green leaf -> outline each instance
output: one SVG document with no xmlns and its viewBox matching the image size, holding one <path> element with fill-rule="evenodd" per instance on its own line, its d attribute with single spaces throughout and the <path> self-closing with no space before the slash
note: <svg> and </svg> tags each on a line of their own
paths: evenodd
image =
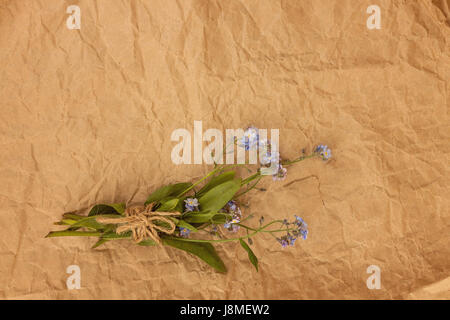
<svg viewBox="0 0 450 320">
<path fill-rule="evenodd" d="M 92 247 L 92 249 L 96 248 L 105 243 L 109 241 L 108 239 L 100 238 Z"/>
<path fill-rule="evenodd" d="M 156 242 L 152 240 L 146 239 L 148 240 L 142 240 L 142 241 L 138 243 L 138 245 L 145 246 L 152 246 L 156 245 Z"/>
<path fill-rule="evenodd" d="M 84 218 L 87 216 L 83 216 L 75 214 L 71 212 L 66 212 L 68 213 L 64 213 L 63 216 L 65 218 L 75 220 L 79 220 Z"/>
<path fill-rule="evenodd" d="M 193 232 L 197 232 L 198 231 L 195 227 L 183 220 L 179 220 L 176 225 L 179 227 L 185 228 L 188 229 Z"/>
<path fill-rule="evenodd" d="M 61 221 L 54 223 L 57 225 L 72 225 L 77 222 L 77 220 L 67 219 L 62 219 Z"/>
<path fill-rule="evenodd" d="M 179 199 L 177 206 L 173 209 L 173 211 L 183 213 L 185 210 L 185 204 L 184 200 L 185 200 L 190 196 L 184 196 L 180 198 Z"/>
<path fill-rule="evenodd" d="M 239 241 L 242 247 L 247 251 L 249 260 L 253 264 L 257 271 L 258 271 L 258 260 L 257 258 L 249 246 L 240 238 Z"/>
<path fill-rule="evenodd" d="M 114 208 L 119 214 L 123 214 L 125 211 L 126 207 L 125 203 L 117 203 L 109 205 Z"/>
<path fill-rule="evenodd" d="M 105 229 L 105 225 L 100 223 L 96 221 L 94 217 L 88 217 L 77 221 L 77 222 L 71 225 L 72 228 L 81 227 L 89 228 L 97 230 L 100 230 Z"/>
<path fill-rule="evenodd" d="M 161 203 L 161 205 L 156 211 L 164 212 L 168 212 L 173 211 L 176 207 L 179 201 L 179 199 L 175 198 L 170 198 L 172 199 L 165 200 L 165 201 Z"/>
<path fill-rule="evenodd" d="M 108 214 L 121 214 L 124 212 L 125 208 L 125 204 L 123 203 L 118 203 L 116 204 L 99 204 L 94 206 L 90 211 L 88 215 L 89 216 L 99 215 Z"/>
<path fill-rule="evenodd" d="M 95 231 L 91 232 L 79 231 L 65 230 L 63 231 L 57 231 L 49 232 L 46 236 L 46 238 L 53 237 L 73 236 L 101 236 L 102 233 L 100 232 Z"/>
<path fill-rule="evenodd" d="M 223 262 L 215 250 L 213 246 L 209 243 L 191 242 L 180 240 L 176 238 L 172 237 L 164 237 L 162 240 L 163 244 L 185 251 L 190 253 L 198 257 L 215 269 L 220 272 L 226 272 L 226 268 Z"/>
<path fill-rule="evenodd" d="M 110 218 L 120 217 L 119 215 L 115 214 L 102 214 L 104 215 L 99 215 L 89 216 L 84 218 L 77 221 L 73 224 L 71 226 L 72 228 L 77 227 L 84 227 L 98 230 L 102 230 L 107 228 L 107 224 L 98 223 L 96 219 L 101 216 L 101 217 L 105 217 Z"/>
<path fill-rule="evenodd" d="M 197 197 L 200 197 L 213 188 L 223 183 L 234 179 L 235 175 L 235 171 L 228 171 L 212 178 L 211 179 L 207 184 L 202 187 L 197 194 Z"/>
<path fill-rule="evenodd" d="M 173 184 L 165 186 L 162 187 L 154 191 L 147 199 L 145 203 L 145 205 L 162 200 L 163 199 L 170 196 L 174 196 L 175 197 L 188 188 L 193 184 L 191 183 L 176 183 L 178 184 Z"/>
<path fill-rule="evenodd" d="M 214 215 L 212 219 L 211 220 L 212 223 L 217 224 L 223 224 L 232 219 L 230 214 L 221 213 L 217 213 L 219 214 Z"/>
<path fill-rule="evenodd" d="M 131 238 L 131 236 L 132 232 L 130 231 L 126 232 L 123 233 L 119 234 L 118 234 L 114 232 L 105 232 L 102 236 L 102 238 L 107 239 L 126 239 Z"/>
<path fill-rule="evenodd" d="M 208 222 L 210 221 L 218 224 L 223 223 L 225 223 L 228 216 L 228 215 L 224 213 L 210 212 L 193 212 L 183 215 L 183 220 L 190 223 L 203 223 Z"/>
<path fill-rule="evenodd" d="M 188 212 L 190 213 L 185 213 L 182 218 L 185 221 L 191 223 L 202 223 L 210 221 L 215 214 L 218 214 L 215 212 Z"/>
<path fill-rule="evenodd" d="M 240 189 L 241 181 L 240 177 L 237 179 L 229 180 L 214 187 L 208 191 L 201 197 L 199 199 L 200 207 L 202 211 L 206 211 L 217 212 L 225 206 L 227 202 L 231 200 L 236 192 Z"/>
</svg>

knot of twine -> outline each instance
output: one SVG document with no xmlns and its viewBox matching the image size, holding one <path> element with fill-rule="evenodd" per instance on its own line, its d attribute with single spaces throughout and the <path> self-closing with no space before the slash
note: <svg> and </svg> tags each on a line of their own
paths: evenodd
<svg viewBox="0 0 450 320">
<path fill-rule="evenodd" d="M 161 244 L 161 240 L 158 234 L 158 230 L 169 235 L 175 231 L 176 225 L 168 216 L 178 216 L 182 214 L 178 212 L 163 212 L 151 211 L 153 203 L 146 206 L 132 206 L 125 209 L 125 217 L 119 218 L 99 217 L 95 219 L 99 222 L 106 224 L 120 224 L 122 225 L 116 228 L 116 233 L 120 234 L 131 230 L 133 239 L 137 242 L 150 238 L 158 244 Z M 155 223 L 157 222 L 163 222 L 169 226 L 162 226 Z"/>
</svg>

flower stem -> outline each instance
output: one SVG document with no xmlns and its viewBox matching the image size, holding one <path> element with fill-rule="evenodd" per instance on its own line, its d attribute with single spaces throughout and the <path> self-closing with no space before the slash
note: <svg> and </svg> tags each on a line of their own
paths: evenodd
<svg viewBox="0 0 450 320">
<path fill-rule="evenodd" d="M 181 241 L 192 242 L 213 243 L 230 242 L 234 241 L 238 241 L 241 239 L 245 239 L 253 237 L 255 235 L 260 232 L 264 232 L 263 230 L 267 228 L 269 226 L 275 223 L 282 223 L 283 220 L 275 220 L 271 222 L 262 227 L 255 229 L 255 231 L 244 236 L 233 238 L 223 239 L 213 240 L 195 239 L 183 238 L 179 238 L 177 237 L 176 239 Z"/>
<path fill-rule="evenodd" d="M 307 156 L 302 156 L 296 159 L 292 160 L 285 160 L 281 162 L 281 164 L 287 166 L 304 160 L 315 157 L 315 156 L 319 156 L 319 154 L 314 152 L 314 153 L 311 154 Z"/>
<path fill-rule="evenodd" d="M 297 230 L 297 228 L 293 227 L 295 228 L 276 229 L 274 230 L 261 230 L 258 232 L 269 233 L 286 232 Z M 240 223 L 236 224 L 246 229 L 254 231 L 256 231 L 259 229 L 252 228 L 247 226 Z M 279 222 L 282 223 L 281 219 Z"/>
<path fill-rule="evenodd" d="M 199 180 L 183 191 L 177 196 L 180 197 L 191 190 L 192 189 L 197 185 L 206 179 L 214 174 L 218 171 L 226 167 L 224 166 L 219 166 L 217 167 L 211 171 L 209 173 Z"/>
<path fill-rule="evenodd" d="M 262 178 L 262 176 L 259 176 L 258 179 L 251 187 L 237 195 L 236 194 L 233 198 L 235 199 L 241 196 L 255 188 L 258 183 Z"/>
<path fill-rule="evenodd" d="M 248 183 L 252 181 L 260 176 L 261 176 L 260 171 L 259 171 L 254 174 L 250 176 L 243 180 L 242 179 L 241 186 L 243 186 Z"/>
</svg>

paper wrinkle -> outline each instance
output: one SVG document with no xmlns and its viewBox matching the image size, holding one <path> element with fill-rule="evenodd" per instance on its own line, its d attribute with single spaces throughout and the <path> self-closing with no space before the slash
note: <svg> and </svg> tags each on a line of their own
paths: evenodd
<svg viewBox="0 0 450 320">
<path fill-rule="evenodd" d="M 449 273 L 450 257 L 448 92 L 450 69 L 449 40 L 449 2 L 444 0 L 410 1 L 378 1 L 382 16 L 381 30 L 366 29 L 366 8 L 370 3 L 347 0 L 293 1 L 78 1 L 82 15 L 81 30 L 66 29 L 66 1 L 6 1 L 0 8 L 0 97 L 3 112 L 0 121 L 0 228 L 0 299 L 445 299 L 450 299 Z M 275 183 L 269 178 L 262 183 L 267 192 L 254 191 L 243 201 L 251 206 L 243 214 L 263 215 L 266 220 L 303 216 L 310 229 L 309 239 L 284 250 L 270 236 L 260 236 L 252 247 L 260 262 L 259 273 L 254 271 L 244 250 L 236 243 L 217 245 L 217 249 L 229 270 L 221 275 L 193 256 L 170 248 L 144 248 L 122 240 L 92 250 L 95 239 L 43 239 L 65 211 L 86 211 L 96 203 L 143 202 L 151 191 L 165 184 L 197 179 L 209 170 L 208 166 L 171 164 L 171 132 L 177 128 L 193 129 L 193 120 L 203 120 L 203 128 L 243 128 L 250 126 L 280 129 L 280 154 L 290 159 L 322 142 L 333 149 L 332 161 L 311 160 L 289 168 L 287 180 Z M 67 266 L 80 265 L 82 290 L 66 290 Z M 381 270 L 381 290 L 369 290 L 366 285 L 368 265 L 378 265 Z"/>
</svg>

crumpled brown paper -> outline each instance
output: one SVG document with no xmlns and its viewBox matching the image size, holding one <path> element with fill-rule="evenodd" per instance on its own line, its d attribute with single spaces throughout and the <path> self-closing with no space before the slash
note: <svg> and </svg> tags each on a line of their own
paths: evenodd
<svg viewBox="0 0 450 320">
<path fill-rule="evenodd" d="M 0 139 L 0 299 L 55 299 L 204 299 L 351 299 L 450 298 L 449 157 L 449 1 L 327 0 L 301 1 L 248 0 L 212 1 L 116 1 L 4 0 L 0 5 L 0 98 L 1 104 Z M 280 128 L 280 153 L 287 158 L 297 156 L 303 148 L 311 149 L 317 142 L 330 145 L 334 158 L 330 161 L 311 160 L 289 168 L 287 180 L 275 183 L 269 178 L 263 182 L 266 192 L 254 191 L 244 200 L 250 204 L 243 215 L 254 213 L 269 219 L 301 215 L 309 225 L 309 238 L 285 250 L 269 236 L 260 236 L 252 247 L 260 260 L 260 272 L 256 273 L 238 243 L 216 246 L 229 271 L 221 275 L 193 256 L 175 249 L 139 247 L 128 241 L 109 243 L 96 250 L 90 250 L 96 239 L 81 238 L 43 239 L 63 213 L 99 203 L 144 201 L 149 192 L 164 184 L 198 178 L 210 169 L 205 165 L 172 165 L 170 132 L 177 128 L 192 130 L 193 120 L 203 120 L 203 128 L 244 128 L 251 124 L 261 128 Z M 66 7 L 74 4 L 81 8 L 81 30 L 68 30 Z M 381 8 L 381 29 L 368 30 L 366 8 L 374 3 Z M 67 290 L 68 265 L 79 265 L 81 272 L 81 290 Z M 369 290 L 366 283 L 369 265 L 378 265 L 381 271 L 381 289 Z"/>
</svg>

